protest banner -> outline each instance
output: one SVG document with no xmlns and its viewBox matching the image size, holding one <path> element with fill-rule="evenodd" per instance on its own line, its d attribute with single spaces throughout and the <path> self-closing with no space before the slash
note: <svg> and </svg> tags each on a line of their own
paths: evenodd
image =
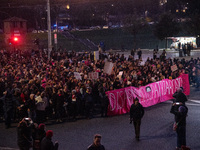
<svg viewBox="0 0 200 150">
<path fill-rule="evenodd" d="M 74 77 L 78 80 L 82 80 L 82 78 L 80 74 L 81 73 L 75 72 L 74 73 Z"/>
<path fill-rule="evenodd" d="M 140 88 L 133 87 L 129 87 L 111 91 L 108 91 L 107 93 L 109 100 L 108 115 L 112 116 L 113 115 L 117 115 L 126 113 L 130 111 L 130 108 L 133 103 L 135 97 L 136 98 L 137 97 L 142 105 L 144 106 L 142 107 L 148 107 L 168 100 L 173 99 L 173 95 L 176 91 L 178 88 L 183 87 L 185 95 L 189 95 L 190 93 L 190 88 L 188 74 L 184 74 L 173 80 L 166 79 L 140 87 Z"/>
<path fill-rule="evenodd" d="M 112 71 L 114 64 L 111 62 L 107 62 L 109 61 L 105 62 L 104 68 L 103 72 L 108 74 L 109 76 L 112 72 Z"/>
</svg>

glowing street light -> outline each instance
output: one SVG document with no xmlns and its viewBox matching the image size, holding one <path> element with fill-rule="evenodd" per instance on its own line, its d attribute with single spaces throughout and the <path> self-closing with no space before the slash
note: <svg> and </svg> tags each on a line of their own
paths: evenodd
<svg viewBox="0 0 200 150">
<path fill-rule="evenodd" d="M 70 10 L 68 9 L 70 9 L 70 5 L 68 4 L 67 3 L 66 9 Z"/>
</svg>

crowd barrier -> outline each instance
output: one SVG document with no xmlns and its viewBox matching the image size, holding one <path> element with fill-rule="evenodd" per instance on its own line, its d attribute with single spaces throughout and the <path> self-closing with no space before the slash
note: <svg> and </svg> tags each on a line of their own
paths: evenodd
<svg viewBox="0 0 200 150">
<path fill-rule="evenodd" d="M 116 90 L 110 91 L 107 92 L 107 93 L 109 100 L 108 115 L 111 116 L 117 115 L 124 114 L 130 111 L 130 108 L 133 103 L 134 99 L 134 98 L 138 97 L 139 101 L 143 106 L 144 107 L 148 107 L 168 100 L 173 99 L 173 95 L 176 91 L 178 88 L 183 87 L 185 95 L 189 95 L 190 93 L 189 77 L 188 74 L 182 74 L 177 78 L 172 80 L 168 79 L 166 79 L 137 88 L 132 86 Z"/>
</svg>

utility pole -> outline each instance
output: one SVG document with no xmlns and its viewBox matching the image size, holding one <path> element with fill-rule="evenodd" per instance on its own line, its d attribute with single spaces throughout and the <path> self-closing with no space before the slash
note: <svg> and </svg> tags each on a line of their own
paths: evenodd
<svg viewBox="0 0 200 150">
<path fill-rule="evenodd" d="M 52 46 L 51 31 L 51 25 L 50 10 L 50 4 L 49 0 L 47 0 L 47 18 L 48 32 L 48 59 L 50 59 L 50 55 L 52 50 Z"/>
</svg>

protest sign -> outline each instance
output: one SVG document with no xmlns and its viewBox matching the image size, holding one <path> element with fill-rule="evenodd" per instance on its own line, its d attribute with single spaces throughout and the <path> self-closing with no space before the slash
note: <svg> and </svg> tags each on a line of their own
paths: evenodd
<svg viewBox="0 0 200 150">
<path fill-rule="evenodd" d="M 99 77 L 99 73 L 97 72 L 92 72 L 88 73 L 88 78 L 92 80 L 97 80 Z"/>
<path fill-rule="evenodd" d="M 123 73 L 123 72 L 124 71 L 120 71 L 118 75 L 117 76 L 119 79 L 120 81 Z"/>
<path fill-rule="evenodd" d="M 178 69 L 177 66 L 178 65 L 175 65 L 171 66 L 171 68 L 172 72 L 176 71 Z"/>
<path fill-rule="evenodd" d="M 74 73 L 74 77 L 78 80 L 82 80 L 82 78 L 80 74 L 81 73 L 75 72 Z"/>
<path fill-rule="evenodd" d="M 112 71 L 114 64 L 111 62 L 109 62 L 107 61 L 104 66 L 104 68 L 103 72 L 108 74 L 109 76 L 112 72 Z"/>
<path fill-rule="evenodd" d="M 94 59 L 95 61 L 99 60 L 99 51 L 94 51 Z"/>
</svg>

